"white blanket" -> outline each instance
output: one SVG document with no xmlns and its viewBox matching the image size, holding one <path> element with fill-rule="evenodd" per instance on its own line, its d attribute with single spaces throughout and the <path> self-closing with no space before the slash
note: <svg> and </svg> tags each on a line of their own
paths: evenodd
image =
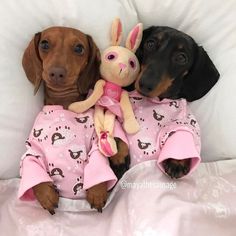
<svg viewBox="0 0 236 236">
<path fill-rule="evenodd" d="M 206 236 L 210 235 L 219 236 L 236 236 L 236 160 L 232 160 L 201 164 L 194 174 L 182 180 L 174 181 L 163 175 L 156 166 L 154 161 L 145 162 L 138 165 L 129 170 L 116 186 L 110 196 L 107 204 L 102 214 L 91 209 L 85 200 L 76 200 L 60 199 L 60 205 L 54 217 L 40 207 L 37 202 L 22 202 L 17 199 L 17 192 L 19 183 L 19 179 L 4 180 L 0 181 L 0 236 L 46 236 L 57 236 L 110 235 L 115 236 L 119 235 L 138 236 L 187 236 L 191 235 L 196 236 Z"/>
</svg>

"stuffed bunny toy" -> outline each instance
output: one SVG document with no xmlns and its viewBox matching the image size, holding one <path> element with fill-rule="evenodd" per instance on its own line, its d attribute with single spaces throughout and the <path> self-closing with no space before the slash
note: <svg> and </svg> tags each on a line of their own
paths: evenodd
<svg viewBox="0 0 236 236">
<path fill-rule="evenodd" d="M 116 116 L 123 119 L 123 127 L 126 132 L 130 134 L 136 133 L 139 129 L 139 125 L 135 118 L 129 98 L 128 93 L 121 87 L 125 87 L 133 83 L 137 77 L 140 69 L 139 63 L 135 53 L 141 42 L 143 27 L 141 23 L 137 24 L 130 32 L 126 41 L 126 47 L 119 46 L 122 39 L 122 26 L 120 21 L 117 17 L 112 23 L 111 36 L 112 41 L 110 46 L 102 53 L 100 72 L 102 79 L 98 80 L 91 95 L 84 101 L 72 103 L 69 107 L 69 110 L 77 113 L 81 113 L 95 105 L 94 118 L 95 129 L 98 136 L 99 141 L 98 143 L 100 152 L 106 156 L 114 156 L 117 152 L 117 148 L 115 140 L 113 136 L 113 131 L 115 119 Z"/>
</svg>

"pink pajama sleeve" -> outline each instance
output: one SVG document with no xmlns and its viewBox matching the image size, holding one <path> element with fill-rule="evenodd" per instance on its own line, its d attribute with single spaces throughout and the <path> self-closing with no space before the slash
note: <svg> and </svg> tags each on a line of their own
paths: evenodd
<svg viewBox="0 0 236 236">
<path fill-rule="evenodd" d="M 161 170 L 164 172 L 164 169 L 162 164 L 165 159 L 172 158 L 177 160 L 181 160 L 191 158 L 191 166 L 190 171 L 188 174 L 192 173 L 197 167 L 201 160 L 199 150 L 198 151 L 195 143 L 194 138 L 194 137 L 192 133 L 186 130 L 178 130 L 172 135 L 167 139 L 161 150 L 157 163 Z"/>
<path fill-rule="evenodd" d="M 38 184 L 40 183 L 47 182 L 53 182 L 53 181 L 49 175 L 48 176 L 44 155 L 40 145 L 33 137 L 33 128 L 32 130 L 26 146 L 27 147 L 27 151 L 26 152 L 21 159 L 20 168 L 20 175 L 21 177 L 20 184 L 18 192 L 18 198 L 22 200 L 30 201 L 35 199 L 34 193 L 32 188 Z"/>
<path fill-rule="evenodd" d="M 117 179 L 109 164 L 108 158 L 103 156 L 100 152 L 98 148 L 97 141 L 96 137 L 89 153 L 89 157 L 88 162 L 85 167 L 84 170 L 84 183 L 83 188 L 86 190 L 90 188 L 91 187 L 103 182 L 107 182 L 107 186 L 108 190 L 112 188 L 116 183 Z"/>
</svg>

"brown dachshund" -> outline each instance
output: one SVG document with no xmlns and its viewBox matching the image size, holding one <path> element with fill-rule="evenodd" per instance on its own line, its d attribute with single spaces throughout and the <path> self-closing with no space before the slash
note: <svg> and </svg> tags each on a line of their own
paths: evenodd
<svg viewBox="0 0 236 236">
<path fill-rule="evenodd" d="M 22 64 L 28 79 L 35 85 L 35 94 L 37 91 L 42 81 L 44 82 L 45 104 L 50 105 L 63 105 L 66 109 L 70 103 L 83 99 L 83 97 L 87 95 L 89 89 L 93 87 L 99 76 L 100 54 L 95 44 L 90 36 L 84 34 L 78 30 L 64 27 L 51 27 L 39 33 L 37 33 L 31 41 L 24 54 Z"/>
<path fill-rule="evenodd" d="M 24 54 L 22 63 L 27 77 L 35 87 L 35 94 L 43 82 L 44 90 L 45 105 L 62 105 L 66 110 L 71 103 L 85 98 L 90 88 L 93 88 L 96 82 L 99 78 L 100 54 L 98 49 L 90 36 L 83 33 L 75 29 L 63 27 L 52 27 L 34 35 Z M 55 214 L 54 209 L 58 206 L 59 194 L 52 183 L 48 182 L 36 185 L 33 189 L 35 195 L 40 204 L 52 214 Z M 101 211 L 107 198 L 107 190 L 106 183 L 101 183 L 87 190 L 87 199 L 92 206 Z M 124 158 L 127 154 L 122 151 L 117 153 L 116 158 L 112 157 L 115 163 L 121 163 Z"/>
<path fill-rule="evenodd" d="M 219 78 L 219 73 L 211 60 L 203 48 L 197 45 L 197 43 L 188 35 L 175 29 L 168 27 L 157 27 L 153 26 L 143 31 L 143 38 L 140 46 L 137 52 L 137 56 L 140 61 L 141 67 L 140 75 L 135 84 L 136 89 L 145 96 L 153 97 L 157 96 L 162 99 L 166 98 L 173 99 L 185 98 L 188 102 L 196 100 L 202 97 L 212 88 Z M 190 169 L 190 160 L 188 159 L 179 161 L 169 158 L 162 164 L 167 174 L 173 178 L 179 178 L 188 173 Z"/>
</svg>

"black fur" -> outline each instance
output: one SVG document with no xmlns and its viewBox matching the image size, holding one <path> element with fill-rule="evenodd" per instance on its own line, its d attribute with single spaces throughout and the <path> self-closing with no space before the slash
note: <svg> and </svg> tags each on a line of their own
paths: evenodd
<svg viewBox="0 0 236 236">
<path fill-rule="evenodd" d="M 184 98 L 190 102 L 201 98 L 213 87 L 218 80 L 220 75 L 216 68 L 204 49 L 198 45 L 191 37 L 184 33 L 169 27 L 155 27 L 153 26 L 143 31 L 143 38 L 140 46 L 136 53 L 141 65 L 141 73 L 135 85 L 139 92 L 146 96 L 159 96 L 159 98 L 166 98 L 175 99 Z M 172 178 L 179 178 L 185 175 L 189 172 L 191 163 L 189 159 L 179 161 L 171 159 L 167 159 L 163 164 L 166 173 Z M 159 85 L 164 81 L 168 86 Z"/>
<path fill-rule="evenodd" d="M 163 76 L 173 79 L 173 83 L 167 90 L 162 92 L 159 96 L 161 98 L 168 98 L 173 99 L 184 98 L 188 101 L 193 101 L 201 98 L 212 88 L 219 78 L 219 73 L 204 49 L 198 45 L 191 37 L 184 33 L 175 29 L 168 27 L 155 27 L 153 26 L 143 31 L 143 38 L 140 46 L 136 53 L 141 65 L 145 68 L 139 81 L 140 88 L 140 92 L 148 96 L 149 93 L 158 86 Z M 175 60 L 184 56 L 188 60 L 184 63 L 177 63 Z M 149 45 L 155 45 L 150 48 Z"/>
</svg>

